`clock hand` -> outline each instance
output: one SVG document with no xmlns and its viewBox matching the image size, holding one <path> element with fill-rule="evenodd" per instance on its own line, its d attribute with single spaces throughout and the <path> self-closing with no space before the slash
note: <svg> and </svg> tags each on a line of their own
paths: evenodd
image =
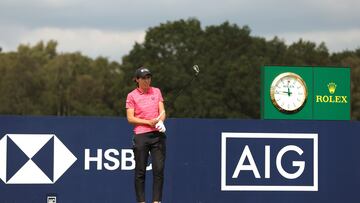
<svg viewBox="0 0 360 203">
<path fill-rule="evenodd" d="M 290 90 L 288 86 L 288 93 L 287 91 L 288 96 L 291 96 L 292 92 Z"/>
<path fill-rule="evenodd" d="M 287 92 L 286 92 L 288 95 L 290 97 L 292 93 L 290 90 L 289 85 L 290 87 L 290 80 L 288 80 L 287 87 Z"/>
<path fill-rule="evenodd" d="M 287 91 L 283 91 L 280 93 L 284 93 L 288 95 L 289 97 L 292 93 L 291 91 L 290 93 L 289 87 Z"/>
<path fill-rule="evenodd" d="M 287 90 L 288 88 L 288 93 L 287 91 L 289 97 L 290 95 L 290 90 L 288 86 Z"/>
</svg>

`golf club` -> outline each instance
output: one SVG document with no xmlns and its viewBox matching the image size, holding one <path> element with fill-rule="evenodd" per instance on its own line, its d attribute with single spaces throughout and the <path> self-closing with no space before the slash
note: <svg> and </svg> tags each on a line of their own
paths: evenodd
<svg viewBox="0 0 360 203">
<path fill-rule="evenodd" d="M 200 71 L 199 67 L 198 65 L 194 65 L 192 68 L 194 71 L 195 72 L 194 77 L 191 78 L 178 92 L 174 97 L 172 102 L 174 102 L 178 96 L 182 93 L 184 89 L 190 85 L 196 78 L 198 75 Z"/>
<path fill-rule="evenodd" d="M 185 88 L 186 88 L 198 77 L 200 70 L 198 65 L 194 65 L 192 68 L 195 74 L 194 75 L 190 80 L 186 83 L 185 84 L 177 93 L 171 101 L 172 102 L 166 101 L 168 104 L 168 108 L 170 108 L 173 104 L 178 96 L 182 93 Z M 161 116 L 166 112 L 164 111 L 162 111 L 156 119 L 159 120 Z"/>
</svg>

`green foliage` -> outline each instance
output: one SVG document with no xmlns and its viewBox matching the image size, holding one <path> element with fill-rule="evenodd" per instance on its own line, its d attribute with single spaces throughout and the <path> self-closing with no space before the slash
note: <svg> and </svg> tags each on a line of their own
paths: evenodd
<svg viewBox="0 0 360 203">
<path fill-rule="evenodd" d="M 109 63 L 107 59 L 101 58 L 93 60 L 78 53 L 73 53 L 57 54 L 56 51 L 57 42 L 51 41 L 46 44 L 40 42 L 33 47 L 24 45 L 20 45 L 17 52 L 13 53 L 0 54 L 0 114 L 30 115 L 117 115 L 119 107 L 114 101 L 119 99 L 119 96 L 114 88 L 121 76 L 120 65 L 116 63 Z"/>
<path fill-rule="evenodd" d="M 125 100 L 128 92 L 135 88 L 136 84 L 132 80 L 134 71 L 141 66 L 149 67 L 153 74 L 153 86 L 160 87 L 164 95 L 168 116 L 173 117 L 212 118 L 260 118 L 260 67 L 264 65 L 319 65 L 350 66 L 352 70 L 352 119 L 360 119 L 360 49 L 353 51 L 346 51 L 330 54 L 324 43 L 318 44 L 301 39 L 293 44 L 287 45 L 283 41 L 276 37 L 270 40 L 260 37 L 251 36 L 251 29 L 247 26 L 239 27 L 238 25 L 227 22 L 202 28 L 200 21 L 191 19 L 167 22 L 148 29 L 143 43 L 136 43 L 120 64 L 101 57 L 94 59 L 84 56 L 80 53 L 56 53 L 57 41 L 40 42 L 34 46 L 20 45 L 16 52 L 0 52 L 0 114 L 31 115 L 80 115 L 125 116 Z M 194 74 L 191 68 L 194 64 L 198 64 L 201 70 L 200 76 L 175 99 L 176 94 L 187 82 L 191 80 Z"/>
</svg>

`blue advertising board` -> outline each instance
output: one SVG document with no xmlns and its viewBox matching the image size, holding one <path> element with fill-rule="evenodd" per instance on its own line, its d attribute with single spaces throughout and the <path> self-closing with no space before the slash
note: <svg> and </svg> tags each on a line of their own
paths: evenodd
<svg viewBox="0 0 360 203">
<path fill-rule="evenodd" d="M 163 199 L 164 203 L 191 202 L 213 203 L 234 202 L 265 202 L 269 203 L 290 202 L 298 203 L 303 202 L 360 202 L 360 198 L 357 194 L 360 187 L 360 161 L 358 144 L 360 140 L 360 123 L 348 121 L 240 120 L 206 119 L 168 119 L 165 123 L 167 127 L 167 151 Z M 93 117 L 44 117 L 0 116 L 0 202 L 46 202 L 48 197 L 56 197 L 57 202 L 135 202 L 133 178 L 134 163 L 132 149 L 132 126 L 123 118 Z M 151 163 L 149 163 L 146 186 L 148 202 L 151 198 L 151 186 L 152 178 Z"/>
</svg>

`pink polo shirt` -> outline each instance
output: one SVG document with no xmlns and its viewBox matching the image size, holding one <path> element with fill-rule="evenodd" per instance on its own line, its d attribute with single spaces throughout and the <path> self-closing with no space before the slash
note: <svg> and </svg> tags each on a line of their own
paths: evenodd
<svg viewBox="0 0 360 203">
<path fill-rule="evenodd" d="M 141 119 L 151 120 L 159 116 L 159 102 L 163 102 L 163 98 L 161 92 L 159 88 L 151 87 L 149 89 L 146 93 L 142 92 L 140 88 L 135 89 L 127 95 L 126 104 L 126 109 L 134 109 L 134 116 Z M 148 125 L 136 125 L 134 128 L 134 132 L 135 134 L 139 134 L 153 131 L 157 131 L 157 129 Z"/>
</svg>

